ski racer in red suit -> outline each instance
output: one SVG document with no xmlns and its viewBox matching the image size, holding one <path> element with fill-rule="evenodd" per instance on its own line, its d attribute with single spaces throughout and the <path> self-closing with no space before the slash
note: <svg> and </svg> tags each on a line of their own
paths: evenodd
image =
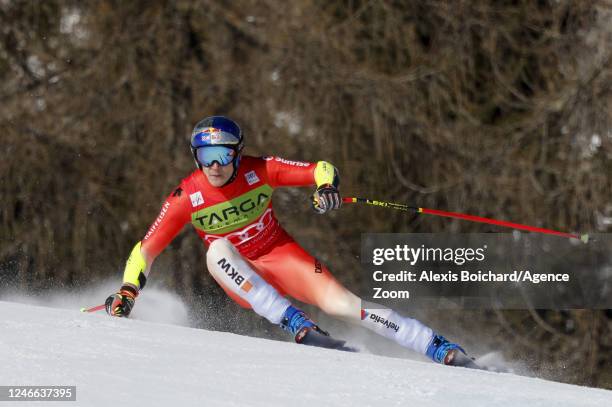
<svg viewBox="0 0 612 407">
<path fill-rule="evenodd" d="M 348 350 L 343 341 L 335 339 L 316 325 L 305 313 L 293 306 L 286 296 L 317 306 L 327 314 L 361 325 L 420 353 L 439 363 L 464 365 L 470 361 L 461 347 L 448 341 L 417 320 L 404 317 L 392 310 L 382 307 L 361 309 L 361 299 L 341 285 L 324 265 L 308 253 L 284 230 L 275 217 L 271 201 L 273 190 L 278 187 L 316 186 L 312 201 L 315 211 L 322 214 L 340 207 L 339 178 L 337 168 L 324 161 L 313 163 L 287 160 L 277 157 L 242 157 L 243 137 L 240 127 L 230 119 L 215 115 L 199 122 L 192 133 L 191 148 L 198 168 L 183 180 L 165 201 L 158 216 L 141 241 L 136 244 L 127 260 L 121 289 L 106 299 L 106 311 L 113 316 L 128 316 L 140 291 L 144 288 L 152 263 L 186 223 L 190 223 L 208 248 L 206 258 L 209 272 L 232 299 L 290 332 L 298 343 Z"/>
</svg>

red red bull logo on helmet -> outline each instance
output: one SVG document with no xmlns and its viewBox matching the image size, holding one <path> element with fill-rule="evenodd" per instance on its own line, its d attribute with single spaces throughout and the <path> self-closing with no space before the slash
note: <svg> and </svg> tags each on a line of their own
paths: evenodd
<svg viewBox="0 0 612 407">
<path fill-rule="evenodd" d="M 237 138 L 232 134 L 216 128 L 210 127 L 209 128 L 201 129 L 196 135 L 202 143 L 213 144 L 211 145 L 222 144 L 234 144 L 238 143 Z"/>
</svg>

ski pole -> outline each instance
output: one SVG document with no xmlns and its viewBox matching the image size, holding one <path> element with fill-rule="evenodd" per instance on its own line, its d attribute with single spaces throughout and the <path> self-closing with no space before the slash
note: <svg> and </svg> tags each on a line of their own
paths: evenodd
<svg viewBox="0 0 612 407">
<path fill-rule="evenodd" d="M 105 304 L 101 304 L 90 308 L 84 308 L 86 307 L 81 308 L 80 312 L 94 312 L 105 309 Z"/>
<path fill-rule="evenodd" d="M 579 235 L 542 228 L 516 223 L 466 214 L 416 207 L 398 203 L 373 200 L 365 198 L 352 197 L 350 198 L 343 198 L 343 203 L 363 203 L 374 206 L 385 207 L 408 212 L 420 214 L 428 214 L 437 216 L 461 219 L 470 221 L 495 225 L 520 230 L 553 235 L 580 240 L 586 244 L 589 240 L 589 234 L 583 234 Z"/>
</svg>

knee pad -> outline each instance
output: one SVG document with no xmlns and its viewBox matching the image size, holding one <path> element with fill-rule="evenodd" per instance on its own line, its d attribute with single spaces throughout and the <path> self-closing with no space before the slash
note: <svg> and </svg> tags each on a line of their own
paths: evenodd
<svg viewBox="0 0 612 407">
<path fill-rule="evenodd" d="M 289 307 L 290 302 L 279 294 L 275 288 L 262 279 L 244 259 L 232 244 L 227 239 L 218 239 L 210 243 L 206 258 L 209 271 L 217 281 L 250 304 L 255 312 L 276 324 L 280 323 L 283 313 Z"/>
</svg>

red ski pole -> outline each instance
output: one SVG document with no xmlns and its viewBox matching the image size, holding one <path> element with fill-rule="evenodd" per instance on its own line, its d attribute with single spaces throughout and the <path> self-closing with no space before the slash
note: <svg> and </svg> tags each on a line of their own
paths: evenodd
<svg viewBox="0 0 612 407">
<path fill-rule="evenodd" d="M 94 312 L 105 309 L 105 304 L 101 304 L 90 308 L 81 308 L 81 312 Z"/>
<path fill-rule="evenodd" d="M 514 229 L 559 236 L 580 240 L 586 244 L 589 240 L 589 235 L 585 234 L 579 235 L 542 228 L 516 223 L 466 214 L 410 206 L 403 204 L 382 201 L 372 200 L 365 198 L 351 197 L 353 198 L 343 198 L 343 203 L 363 203 L 376 206 L 391 208 L 408 212 L 460 219 L 475 222 L 490 224 Z"/>
</svg>

